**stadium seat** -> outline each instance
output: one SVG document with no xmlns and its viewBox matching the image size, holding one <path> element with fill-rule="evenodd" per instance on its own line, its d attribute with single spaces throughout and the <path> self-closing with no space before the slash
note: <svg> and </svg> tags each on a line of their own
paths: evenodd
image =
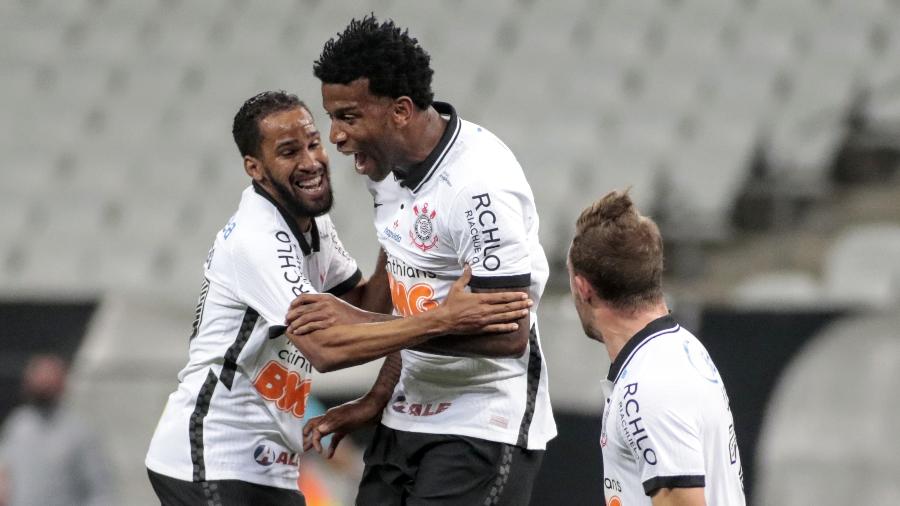
<svg viewBox="0 0 900 506">
<path fill-rule="evenodd" d="M 732 291 L 732 302 L 739 307 L 754 309 L 762 308 L 789 311 L 793 311 L 799 308 L 807 308 L 811 309 L 821 307 L 823 300 L 822 288 L 818 280 L 808 273 L 801 271 L 784 270 L 786 271 L 772 271 L 759 273 L 749 276 L 738 283 Z"/>
<path fill-rule="evenodd" d="M 752 493 L 756 504 L 840 506 L 846 504 L 896 504 L 900 499 L 900 485 L 896 479 L 900 466 L 896 457 L 895 421 L 900 412 L 898 403 L 890 401 L 900 384 L 896 372 L 900 366 L 900 340 L 897 331 L 900 321 L 896 315 L 847 318 L 833 324 L 813 338 L 782 374 L 768 407 L 757 450 L 759 475 Z M 841 438 L 834 434 L 855 434 L 854 438 Z"/>
<path fill-rule="evenodd" d="M 826 255 L 824 270 L 824 283 L 827 296 L 837 302 L 856 307 L 872 307 L 876 308 L 895 307 L 900 303 L 900 225 L 893 223 L 875 223 L 871 224 L 855 226 L 843 232 L 833 243 Z"/>
</svg>

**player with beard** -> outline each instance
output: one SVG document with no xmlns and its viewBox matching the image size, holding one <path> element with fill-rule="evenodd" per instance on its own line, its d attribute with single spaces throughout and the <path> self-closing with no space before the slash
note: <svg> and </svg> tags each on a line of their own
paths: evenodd
<svg viewBox="0 0 900 506">
<path fill-rule="evenodd" d="M 364 280 L 353 258 L 343 248 L 328 213 L 332 203 L 327 155 L 309 110 L 296 96 L 281 92 L 264 92 L 246 101 L 234 118 L 233 134 L 252 184 L 244 190 L 237 211 L 217 235 L 204 265 L 204 280 L 189 343 L 189 362 L 178 376 L 178 388 L 169 398 L 150 445 L 146 460 L 151 483 L 163 505 L 204 504 L 305 504 L 296 487 L 302 426 L 307 396 L 312 386 L 312 367 L 325 371 L 336 365 L 326 356 L 305 357 L 284 334 L 285 315 L 292 300 L 301 294 L 328 292 L 371 311 L 385 311 L 390 302 L 380 296 L 387 291 L 383 260 L 370 281 Z M 488 297 L 463 292 L 464 279 L 460 280 L 451 303 L 421 318 L 380 322 L 366 325 L 367 338 L 394 349 L 420 344 L 443 332 L 510 331 L 527 311 L 530 301 L 516 292 Z M 364 340 L 352 324 L 345 329 L 348 338 Z"/>
</svg>

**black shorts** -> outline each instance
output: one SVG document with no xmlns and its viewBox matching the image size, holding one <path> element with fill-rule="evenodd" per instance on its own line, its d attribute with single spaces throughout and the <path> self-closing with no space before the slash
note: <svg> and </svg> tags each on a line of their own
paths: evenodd
<svg viewBox="0 0 900 506">
<path fill-rule="evenodd" d="M 255 484 L 237 480 L 221 480 L 197 482 L 180 480 L 156 473 L 148 470 L 149 478 L 155 492 L 159 499 L 162 506 L 226 506 L 271 505 L 306 506 L 305 498 L 299 491 Z"/>
<path fill-rule="evenodd" d="M 398 431 L 379 424 L 364 457 L 365 467 L 356 502 L 357 506 L 411 506 L 434 505 L 487 506 L 527 506 L 530 502 L 532 487 L 539 469 L 544 451 L 523 449 L 517 446 L 464 436 L 428 434 Z"/>
</svg>

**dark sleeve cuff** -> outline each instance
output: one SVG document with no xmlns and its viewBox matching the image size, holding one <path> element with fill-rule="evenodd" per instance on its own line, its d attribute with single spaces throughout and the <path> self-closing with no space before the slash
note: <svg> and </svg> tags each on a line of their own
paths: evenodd
<svg viewBox="0 0 900 506">
<path fill-rule="evenodd" d="M 523 288 L 531 285 L 530 273 L 525 274 L 504 276 L 472 276 L 469 285 L 472 288 L 488 289 L 507 288 Z"/>
<path fill-rule="evenodd" d="M 658 476 L 647 480 L 643 482 L 643 487 L 646 495 L 651 496 L 653 492 L 662 488 L 688 488 L 705 487 L 705 475 L 676 475 L 674 476 Z"/>
<path fill-rule="evenodd" d="M 358 284 L 362 277 L 361 271 L 358 268 L 355 273 L 349 277 L 349 278 L 328 290 L 326 292 L 339 297 L 353 289 Z"/>
</svg>

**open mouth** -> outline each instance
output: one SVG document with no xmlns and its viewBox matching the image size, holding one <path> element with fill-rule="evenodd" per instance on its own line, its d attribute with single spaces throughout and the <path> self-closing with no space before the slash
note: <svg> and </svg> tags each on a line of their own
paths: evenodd
<svg viewBox="0 0 900 506">
<path fill-rule="evenodd" d="M 369 158 L 366 154 L 357 152 L 358 153 L 353 153 L 354 159 L 354 163 L 356 172 L 362 175 L 366 174 L 366 165 L 369 160 Z"/>
<path fill-rule="evenodd" d="M 300 191 L 307 194 L 314 195 L 319 193 L 324 189 L 325 183 L 325 178 L 324 173 L 315 177 L 307 179 L 294 181 L 294 186 Z"/>
</svg>

